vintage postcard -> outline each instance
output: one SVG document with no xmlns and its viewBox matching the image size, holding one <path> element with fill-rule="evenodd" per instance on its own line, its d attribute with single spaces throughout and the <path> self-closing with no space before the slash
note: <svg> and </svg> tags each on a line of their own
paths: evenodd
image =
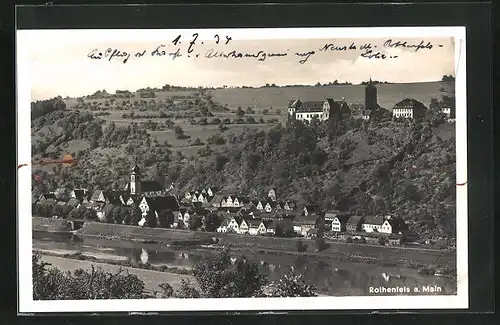
<svg viewBox="0 0 500 325">
<path fill-rule="evenodd" d="M 78 312 L 352 310 L 462 309 L 468 308 L 466 76 L 465 27 L 211 29 L 187 30 L 23 30 L 17 31 L 18 223 L 19 312 Z"/>
</svg>

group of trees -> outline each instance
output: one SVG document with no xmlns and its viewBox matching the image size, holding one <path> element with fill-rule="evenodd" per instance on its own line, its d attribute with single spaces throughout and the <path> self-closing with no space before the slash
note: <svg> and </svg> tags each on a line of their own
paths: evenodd
<svg viewBox="0 0 500 325">
<path fill-rule="evenodd" d="M 139 299 L 144 298 L 144 283 L 135 275 L 130 274 L 121 270 L 115 274 L 103 271 L 101 268 L 96 268 L 92 265 L 90 270 L 79 269 L 71 273 L 62 271 L 41 260 L 40 255 L 34 254 L 32 258 L 32 266 L 33 300 L 79 300 L 102 299 Z"/>
<path fill-rule="evenodd" d="M 52 99 L 33 102 L 31 104 L 31 117 L 32 121 L 47 114 L 57 110 L 66 110 L 66 105 L 63 100 L 61 96 L 57 97 Z"/>
<path fill-rule="evenodd" d="M 296 274 L 292 271 L 286 274 L 279 281 L 270 281 L 262 272 L 257 264 L 249 261 L 244 257 L 237 258 L 233 266 L 231 265 L 229 249 L 226 249 L 211 259 L 205 260 L 197 264 L 193 270 L 193 274 L 196 280 L 198 286 L 183 280 L 181 288 L 175 292 L 169 285 L 164 285 L 164 297 L 193 298 L 222 298 L 277 297 L 309 297 L 316 296 L 315 287 L 305 283 L 304 276 Z"/>
<path fill-rule="evenodd" d="M 311 297 L 316 296 L 315 287 L 307 284 L 302 276 L 292 271 L 286 274 L 278 281 L 270 281 L 262 272 L 257 264 L 249 261 L 245 258 L 240 256 L 232 266 L 230 259 L 229 250 L 226 249 L 212 258 L 198 263 L 192 271 L 197 283 L 192 283 L 182 278 L 180 289 L 174 290 L 170 284 L 166 283 L 159 285 L 162 289 L 162 298 L 229 298 L 272 297 Z M 73 272 L 64 272 L 42 261 L 40 255 L 34 254 L 32 259 L 33 283 L 33 300 L 80 300 L 103 299 L 137 299 L 146 298 L 144 282 L 135 275 L 131 275 L 121 269 L 116 273 L 105 272 L 100 268 L 96 268 L 92 265 L 90 270 L 79 269 Z"/>
</svg>

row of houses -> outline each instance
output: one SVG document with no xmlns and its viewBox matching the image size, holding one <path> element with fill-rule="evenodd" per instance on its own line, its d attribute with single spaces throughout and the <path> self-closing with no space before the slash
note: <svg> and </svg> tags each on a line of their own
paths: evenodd
<svg viewBox="0 0 500 325">
<path fill-rule="evenodd" d="M 325 232 L 345 236 L 355 238 L 360 237 L 375 238 L 402 239 L 402 232 L 406 230 L 406 226 L 404 222 L 401 218 L 394 218 L 390 216 L 361 216 L 345 214 L 338 211 L 330 211 L 322 212 L 319 210 L 314 210 L 312 206 L 306 206 L 298 213 L 268 214 L 252 210 L 238 213 L 235 215 L 228 215 L 216 232 L 232 232 L 240 234 L 259 235 L 273 235 L 277 233 L 278 229 L 282 234 L 315 238 L 320 228 L 323 228 Z"/>
</svg>

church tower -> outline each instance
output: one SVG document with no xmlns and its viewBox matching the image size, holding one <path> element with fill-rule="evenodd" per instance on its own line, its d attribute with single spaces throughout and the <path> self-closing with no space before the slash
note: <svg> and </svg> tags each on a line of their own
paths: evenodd
<svg viewBox="0 0 500 325">
<path fill-rule="evenodd" d="M 132 170 L 130 177 L 130 194 L 140 194 L 141 192 L 141 184 L 140 173 L 140 169 L 136 163 Z"/>
<path fill-rule="evenodd" d="M 375 85 L 373 83 L 371 78 L 370 76 L 370 80 L 365 89 L 365 110 L 375 111 L 378 107 L 377 100 L 377 89 Z"/>
</svg>

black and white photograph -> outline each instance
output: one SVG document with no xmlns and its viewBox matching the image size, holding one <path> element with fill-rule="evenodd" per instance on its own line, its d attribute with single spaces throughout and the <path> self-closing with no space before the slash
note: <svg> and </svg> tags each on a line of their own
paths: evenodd
<svg viewBox="0 0 500 325">
<path fill-rule="evenodd" d="M 18 226 L 19 312 L 314 310 L 377 309 L 455 309 L 468 307 L 467 232 L 467 167 L 465 27 L 375 27 L 367 28 L 314 28 L 114 30 L 17 30 Z"/>
</svg>

